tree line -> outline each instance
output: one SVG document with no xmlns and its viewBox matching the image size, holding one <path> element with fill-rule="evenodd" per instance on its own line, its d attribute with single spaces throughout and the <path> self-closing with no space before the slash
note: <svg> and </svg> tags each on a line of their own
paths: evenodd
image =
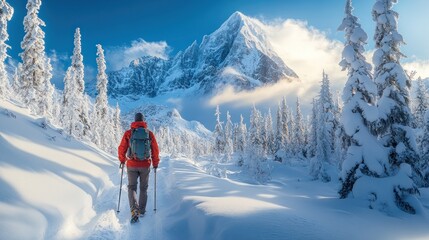
<svg viewBox="0 0 429 240">
<path fill-rule="evenodd" d="M 8 39 L 7 24 L 12 17 L 14 10 L 5 0 L 0 0 L 0 97 L 13 99 L 20 102 L 34 114 L 43 118 L 41 125 L 45 127 L 49 124 L 55 126 L 61 127 L 65 135 L 82 140 L 91 141 L 102 149 L 112 153 L 115 152 L 123 130 L 122 130 L 118 103 L 115 109 L 108 105 L 106 65 L 103 48 L 100 44 L 96 45 L 97 51 L 97 64 L 98 68 L 97 81 L 97 95 L 94 104 L 85 92 L 83 56 L 81 52 L 81 38 L 80 29 L 77 28 L 74 37 L 74 48 L 71 63 L 66 72 L 64 79 L 64 90 L 59 92 L 51 82 L 52 76 L 52 67 L 51 62 L 45 51 L 45 34 L 42 28 L 46 25 L 38 16 L 42 0 L 28 0 L 26 5 L 27 13 L 23 20 L 25 34 L 21 44 L 22 52 L 18 55 L 22 58 L 10 82 L 5 67 L 5 60 L 7 56 L 7 50 L 9 46 L 5 43 Z"/>
</svg>

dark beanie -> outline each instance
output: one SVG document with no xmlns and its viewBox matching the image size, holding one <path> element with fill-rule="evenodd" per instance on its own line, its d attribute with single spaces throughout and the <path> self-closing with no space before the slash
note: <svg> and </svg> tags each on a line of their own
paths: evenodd
<svg viewBox="0 0 429 240">
<path fill-rule="evenodd" d="M 139 112 L 140 113 L 136 113 L 135 116 L 135 122 L 139 122 L 143 121 L 143 114 Z"/>
</svg>

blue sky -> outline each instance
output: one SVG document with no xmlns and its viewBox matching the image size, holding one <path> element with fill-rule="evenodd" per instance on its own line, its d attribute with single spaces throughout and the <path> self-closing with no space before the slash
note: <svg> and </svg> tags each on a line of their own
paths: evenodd
<svg viewBox="0 0 429 240">
<path fill-rule="evenodd" d="M 46 23 L 46 48 L 48 52 L 54 50 L 61 55 L 70 55 L 73 48 L 73 34 L 76 27 L 81 27 L 83 51 L 86 66 L 95 66 L 95 60 L 96 44 L 100 43 L 106 48 L 129 45 L 133 40 L 142 39 L 148 42 L 164 41 L 168 44 L 171 54 L 183 49 L 195 40 L 200 41 L 203 35 L 209 34 L 219 27 L 234 11 L 240 11 L 247 15 L 267 21 L 290 18 L 305 20 L 311 26 L 325 32 L 331 38 L 342 40 L 343 34 L 335 31 L 342 18 L 345 0 L 308 0 L 304 1 L 288 0 L 219 0 L 215 1 L 201 0 L 189 0 L 185 1 L 173 0 L 68 0 L 54 1 L 43 1 L 40 16 Z M 415 55 L 421 59 L 429 59 L 429 49 L 424 43 L 429 39 L 427 31 L 422 31 L 416 26 L 427 26 L 429 19 L 427 12 L 429 4 L 428 0 L 401 0 L 395 8 L 400 14 L 400 29 L 408 44 L 402 49 L 410 56 Z M 13 47 L 9 52 L 14 59 L 19 59 L 20 43 L 24 34 L 22 23 L 26 13 L 25 0 L 8 0 L 15 9 L 15 14 L 9 26 L 10 39 L 9 44 Z M 370 36 L 374 29 L 370 13 L 374 1 L 368 0 L 354 1 L 355 13 L 361 20 L 364 27 Z"/>
<path fill-rule="evenodd" d="M 307 86 L 277 88 L 278 96 L 272 93 L 273 89 L 263 90 L 241 96 L 221 96 L 222 102 L 214 102 L 209 108 L 214 108 L 213 104 L 222 104 L 222 110 L 240 108 L 246 113 L 256 98 L 266 95 L 275 95 L 269 100 L 261 98 L 258 106 L 273 107 L 282 95 L 288 94 L 290 104 L 296 101 L 297 96 L 301 97 L 303 105 L 308 109 L 312 99 L 317 93 L 322 70 L 326 70 L 330 76 L 334 91 L 341 91 L 345 80 L 345 73 L 340 71 L 338 64 L 342 48 L 341 44 L 344 34 L 336 31 L 344 15 L 345 0 L 220 0 L 214 1 L 200 0 L 50 0 L 44 0 L 39 15 L 48 25 L 44 28 L 46 35 L 46 50 L 53 60 L 55 69 L 53 82 L 61 89 L 64 70 L 68 67 L 73 48 L 73 35 L 76 28 L 80 26 L 82 35 L 82 45 L 87 81 L 94 80 L 96 72 L 96 44 L 101 43 L 106 51 L 108 71 L 115 67 L 127 65 L 131 58 L 147 52 L 159 56 L 172 55 L 188 46 L 196 39 L 199 43 L 203 36 L 216 30 L 235 10 L 275 26 L 281 33 L 276 36 L 276 44 L 284 46 L 280 54 L 288 65 L 294 69 Z M 418 68 L 424 77 L 429 77 L 429 33 L 426 29 L 429 24 L 429 0 L 399 0 L 394 9 L 400 13 L 399 29 L 408 44 L 400 48 L 409 58 L 404 61 L 411 61 L 410 68 Z M 12 48 L 8 52 L 14 60 L 21 61 L 17 54 L 21 52 L 20 45 L 24 34 L 23 27 L 23 19 L 26 13 L 26 0 L 7 0 L 16 9 L 13 18 L 8 27 L 10 38 L 9 44 Z M 373 48 L 372 37 L 375 28 L 371 15 L 372 6 L 375 0 L 354 0 L 353 4 L 355 9 L 354 14 L 359 17 L 363 27 L 370 39 L 367 49 Z M 303 34 L 310 37 L 298 47 L 287 45 L 298 41 L 288 35 Z M 179 107 L 188 119 L 205 120 L 192 116 L 195 111 L 187 107 Z M 287 23 L 286 19 L 297 19 L 301 21 Z M 314 36 L 319 40 L 311 42 Z M 302 50 L 307 50 L 306 55 L 302 54 Z M 302 26 L 301 20 L 308 24 Z M 299 66 L 306 62 L 308 66 Z M 313 45 L 307 48 L 307 43 Z M 295 29 L 290 31 L 286 28 Z"/>
</svg>

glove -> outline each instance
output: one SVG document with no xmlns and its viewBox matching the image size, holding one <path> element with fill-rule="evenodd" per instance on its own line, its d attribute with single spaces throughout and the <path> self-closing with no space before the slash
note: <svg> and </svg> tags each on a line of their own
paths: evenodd
<svg viewBox="0 0 429 240">
<path fill-rule="evenodd" d="M 155 170 L 159 167 L 157 166 L 153 166 L 153 170 L 154 168 Z"/>
<path fill-rule="evenodd" d="M 122 169 L 124 168 L 125 163 L 121 162 L 119 168 Z"/>
</svg>

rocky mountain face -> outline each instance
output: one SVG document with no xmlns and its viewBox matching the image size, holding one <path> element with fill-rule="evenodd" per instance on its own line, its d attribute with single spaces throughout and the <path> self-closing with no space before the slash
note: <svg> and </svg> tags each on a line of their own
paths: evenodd
<svg viewBox="0 0 429 240">
<path fill-rule="evenodd" d="M 167 60 L 155 57 L 147 56 L 132 61 L 129 66 L 118 71 L 109 73 L 109 79 L 108 92 L 111 97 L 128 96 L 146 96 L 153 97 L 180 90 L 193 94 L 198 94 L 202 95 L 215 92 L 228 85 L 232 86 L 237 90 L 249 90 L 264 85 L 271 84 L 283 79 L 290 81 L 298 80 L 296 73 L 286 65 L 282 59 L 274 52 L 268 40 L 261 23 L 244 15 L 237 11 L 217 30 L 211 34 L 203 37 L 201 44 L 194 43 L 185 50 L 177 53 L 175 57 Z M 90 87 L 87 89 L 95 89 Z"/>
</svg>

